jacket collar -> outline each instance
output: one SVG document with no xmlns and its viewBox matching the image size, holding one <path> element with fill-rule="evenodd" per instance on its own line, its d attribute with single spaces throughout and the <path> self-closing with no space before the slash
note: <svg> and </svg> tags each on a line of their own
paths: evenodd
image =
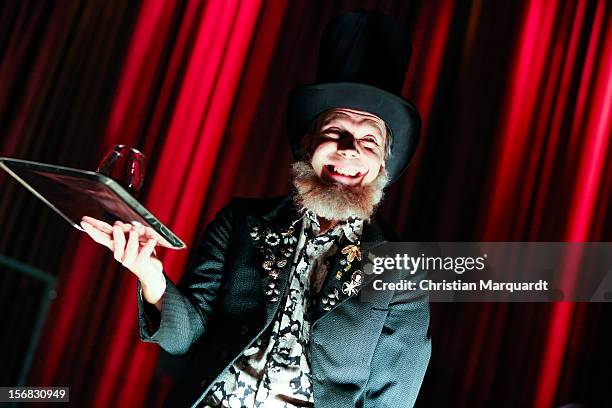
<svg viewBox="0 0 612 408">
<path fill-rule="evenodd" d="M 284 196 L 283 196 L 279 203 L 270 211 L 262 216 L 263 220 L 270 223 L 277 225 L 289 223 L 293 221 L 299 217 L 299 215 L 293 200 L 296 192 L 292 192 Z"/>
</svg>

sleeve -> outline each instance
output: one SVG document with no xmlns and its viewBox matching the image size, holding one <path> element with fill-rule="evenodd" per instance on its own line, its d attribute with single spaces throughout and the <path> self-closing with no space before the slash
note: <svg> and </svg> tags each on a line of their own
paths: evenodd
<svg viewBox="0 0 612 408">
<path fill-rule="evenodd" d="M 166 289 L 162 298 L 162 308 L 161 313 L 152 305 L 143 300 L 140 282 L 138 282 L 137 291 L 138 317 L 140 338 L 146 342 L 158 343 L 166 352 L 175 355 L 186 354 L 204 333 L 209 319 L 213 311 L 213 306 L 217 298 L 218 290 L 221 285 L 226 256 L 230 243 L 230 236 L 234 217 L 232 202 L 216 214 L 215 218 L 208 226 L 201 241 L 198 246 L 194 260 L 187 269 L 178 285 L 174 284 L 166 275 Z"/>
<path fill-rule="evenodd" d="M 427 295 L 414 299 L 395 299 L 390 303 L 388 313 L 373 355 L 369 380 L 366 389 L 366 396 L 364 408 L 380 407 L 413 407 L 417 398 L 431 356 L 431 341 L 428 334 L 429 320 L 429 304 Z"/>
</svg>

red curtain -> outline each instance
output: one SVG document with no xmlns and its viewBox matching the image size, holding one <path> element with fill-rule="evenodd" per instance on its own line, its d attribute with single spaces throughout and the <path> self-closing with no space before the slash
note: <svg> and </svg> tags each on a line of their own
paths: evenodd
<svg viewBox="0 0 612 408">
<path fill-rule="evenodd" d="M 291 88 L 314 80 L 318 38 L 327 21 L 336 14 L 353 9 L 377 9 L 411 26 L 413 53 L 403 92 L 419 108 L 424 122 L 422 141 L 405 177 L 389 189 L 382 211 L 405 240 L 476 241 L 610 241 L 612 170 L 612 29 L 610 4 L 604 1 L 525 0 L 518 2 L 291 1 L 275 0 L 143 1 L 8 2 L 0 9 L 0 113 L 3 155 L 91 169 L 114 143 L 138 146 L 147 156 L 146 185 L 140 200 L 191 247 L 216 211 L 234 195 L 267 196 L 288 192 L 287 168 L 291 160 L 284 132 L 284 106 Z M 16 203 L 4 196 L 0 204 L 0 219 L 5 227 L 0 252 L 46 267 L 59 277 L 57 293 L 31 373 L 31 385 L 68 385 L 74 404 L 101 407 L 159 405 L 172 382 L 160 363 L 157 347 L 139 341 L 136 328 L 135 277 L 118 266 L 108 251 L 56 221 L 2 174 L 2 189 L 20 197 Z M 433 355 L 418 406 L 525 406 L 548 407 L 574 401 L 597 405 L 612 404 L 612 378 L 603 368 L 612 358 L 609 348 L 612 332 L 598 323 L 612 315 L 607 305 L 566 303 L 547 304 L 432 304 Z M 162 251 L 163 266 L 173 280 L 178 280 L 191 254 L 187 251 Z M 40 211 L 51 223 L 38 223 Z M 38 231 L 34 242 L 27 231 Z M 26 219 L 24 226 L 10 220 Z"/>
</svg>

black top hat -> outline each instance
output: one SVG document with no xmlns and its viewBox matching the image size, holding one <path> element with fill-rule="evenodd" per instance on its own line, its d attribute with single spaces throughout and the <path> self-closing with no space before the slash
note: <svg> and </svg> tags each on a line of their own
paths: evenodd
<svg viewBox="0 0 612 408">
<path fill-rule="evenodd" d="M 332 108 L 347 108 L 369 112 L 383 119 L 392 132 L 391 156 L 387 160 L 386 166 L 391 182 L 395 182 L 405 169 L 416 149 L 420 132 L 420 118 L 415 106 L 400 96 L 411 52 L 409 33 L 390 17 L 376 12 L 352 12 L 337 17 L 330 22 L 323 34 L 320 47 L 317 83 L 293 90 L 289 98 L 288 111 L 288 127 L 293 156 L 299 159 L 301 141 L 313 120 L 321 113 Z"/>
</svg>

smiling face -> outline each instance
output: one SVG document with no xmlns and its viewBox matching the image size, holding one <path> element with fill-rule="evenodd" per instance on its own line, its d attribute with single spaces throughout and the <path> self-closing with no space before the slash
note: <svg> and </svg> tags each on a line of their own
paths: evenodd
<svg viewBox="0 0 612 408">
<path fill-rule="evenodd" d="M 348 186 L 363 186 L 371 184 L 385 167 L 386 133 L 385 123 L 378 117 L 367 112 L 343 108 L 336 108 L 325 112 L 319 116 L 315 122 L 311 133 L 303 139 L 303 148 L 310 152 L 311 162 L 313 168 L 318 177 L 327 182 L 341 184 Z"/>
</svg>

